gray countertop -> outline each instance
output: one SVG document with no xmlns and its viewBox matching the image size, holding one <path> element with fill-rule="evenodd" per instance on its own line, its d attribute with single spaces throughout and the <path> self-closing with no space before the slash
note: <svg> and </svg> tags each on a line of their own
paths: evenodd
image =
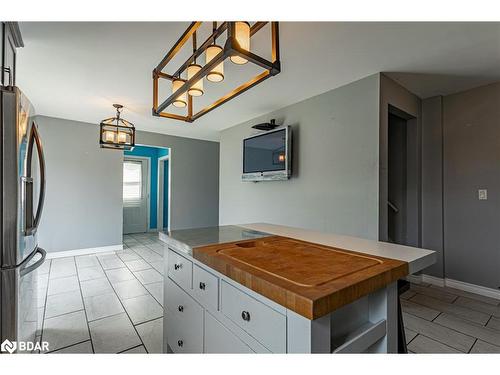
<svg viewBox="0 0 500 375">
<path fill-rule="evenodd" d="M 354 237 L 339 235 L 331 233 L 325 233 L 304 229 L 263 223 L 220 226 L 194 229 L 176 230 L 169 232 L 159 232 L 159 238 L 173 248 L 192 256 L 192 247 L 225 243 L 274 235 L 298 239 L 304 241 L 362 253 L 408 262 L 410 274 L 417 272 L 433 264 L 436 260 L 436 255 L 434 251 L 407 246 Z"/>
<path fill-rule="evenodd" d="M 164 231 L 159 233 L 159 239 L 178 250 L 186 253 L 192 256 L 192 250 L 194 247 L 225 243 L 249 239 L 252 239 L 271 236 L 271 234 L 242 227 L 233 225 L 228 225 L 224 226 L 220 226 L 179 230 L 175 230 L 168 232 Z"/>
</svg>

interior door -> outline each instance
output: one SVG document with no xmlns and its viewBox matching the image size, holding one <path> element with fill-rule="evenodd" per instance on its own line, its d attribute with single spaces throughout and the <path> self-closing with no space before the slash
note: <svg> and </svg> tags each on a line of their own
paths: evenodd
<svg viewBox="0 0 500 375">
<path fill-rule="evenodd" d="M 148 159 L 137 159 L 125 158 L 123 166 L 123 234 L 138 233 L 142 233 L 147 232 L 148 220 L 147 221 L 149 192 L 148 189 Z"/>
</svg>

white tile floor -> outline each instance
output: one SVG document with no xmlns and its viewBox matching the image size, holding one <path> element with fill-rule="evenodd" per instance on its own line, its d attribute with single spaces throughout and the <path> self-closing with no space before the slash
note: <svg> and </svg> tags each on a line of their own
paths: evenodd
<svg viewBox="0 0 500 375">
<path fill-rule="evenodd" d="M 140 234 L 124 236 L 124 250 L 113 252 L 55 259 L 46 261 L 39 272 L 39 292 L 40 340 L 48 341 L 50 353 L 162 353 L 163 281 L 163 248 L 157 233 Z"/>
<path fill-rule="evenodd" d="M 50 343 L 50 353 L 162 353 L 163 279 L 163 248 L 156 232 L 124 236 L 124 251 L 55 259 L 44 264 L 39 273 L 39 310 L 41 339 Z M 490 298 L 454 289 L 437 287 L 426 284 L 412 285 L 411 289 L 402 296 L 402 304 L 408 349 L 413 353 L 500 353 L 500 300 Z"/>
</svg>

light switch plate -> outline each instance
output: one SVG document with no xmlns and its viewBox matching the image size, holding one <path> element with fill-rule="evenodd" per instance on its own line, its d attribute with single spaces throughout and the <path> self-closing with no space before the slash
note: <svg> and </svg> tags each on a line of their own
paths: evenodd
<svg viewBox="0 0 500 375">
<path fill-rule="evenodd" d="M 487 200 L 487 189 L 479 189 L 478 192 L 478 199 L 481 200 Z"/>
</svg>

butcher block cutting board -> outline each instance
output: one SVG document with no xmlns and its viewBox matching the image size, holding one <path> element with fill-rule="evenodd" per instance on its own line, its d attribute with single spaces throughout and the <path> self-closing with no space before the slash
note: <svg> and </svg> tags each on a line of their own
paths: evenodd
<svg viewBox="0 0 500 375">
<path fill-rule="evenodd" d="M 316 319 L 408 275 L 408 264 L 402 261 L 374 256 L 279 236 L 270 236 L 265 238 L 199 247 L 193 249 L 194 258 L 250 289 L 309 319 Z"/>
</svg>

